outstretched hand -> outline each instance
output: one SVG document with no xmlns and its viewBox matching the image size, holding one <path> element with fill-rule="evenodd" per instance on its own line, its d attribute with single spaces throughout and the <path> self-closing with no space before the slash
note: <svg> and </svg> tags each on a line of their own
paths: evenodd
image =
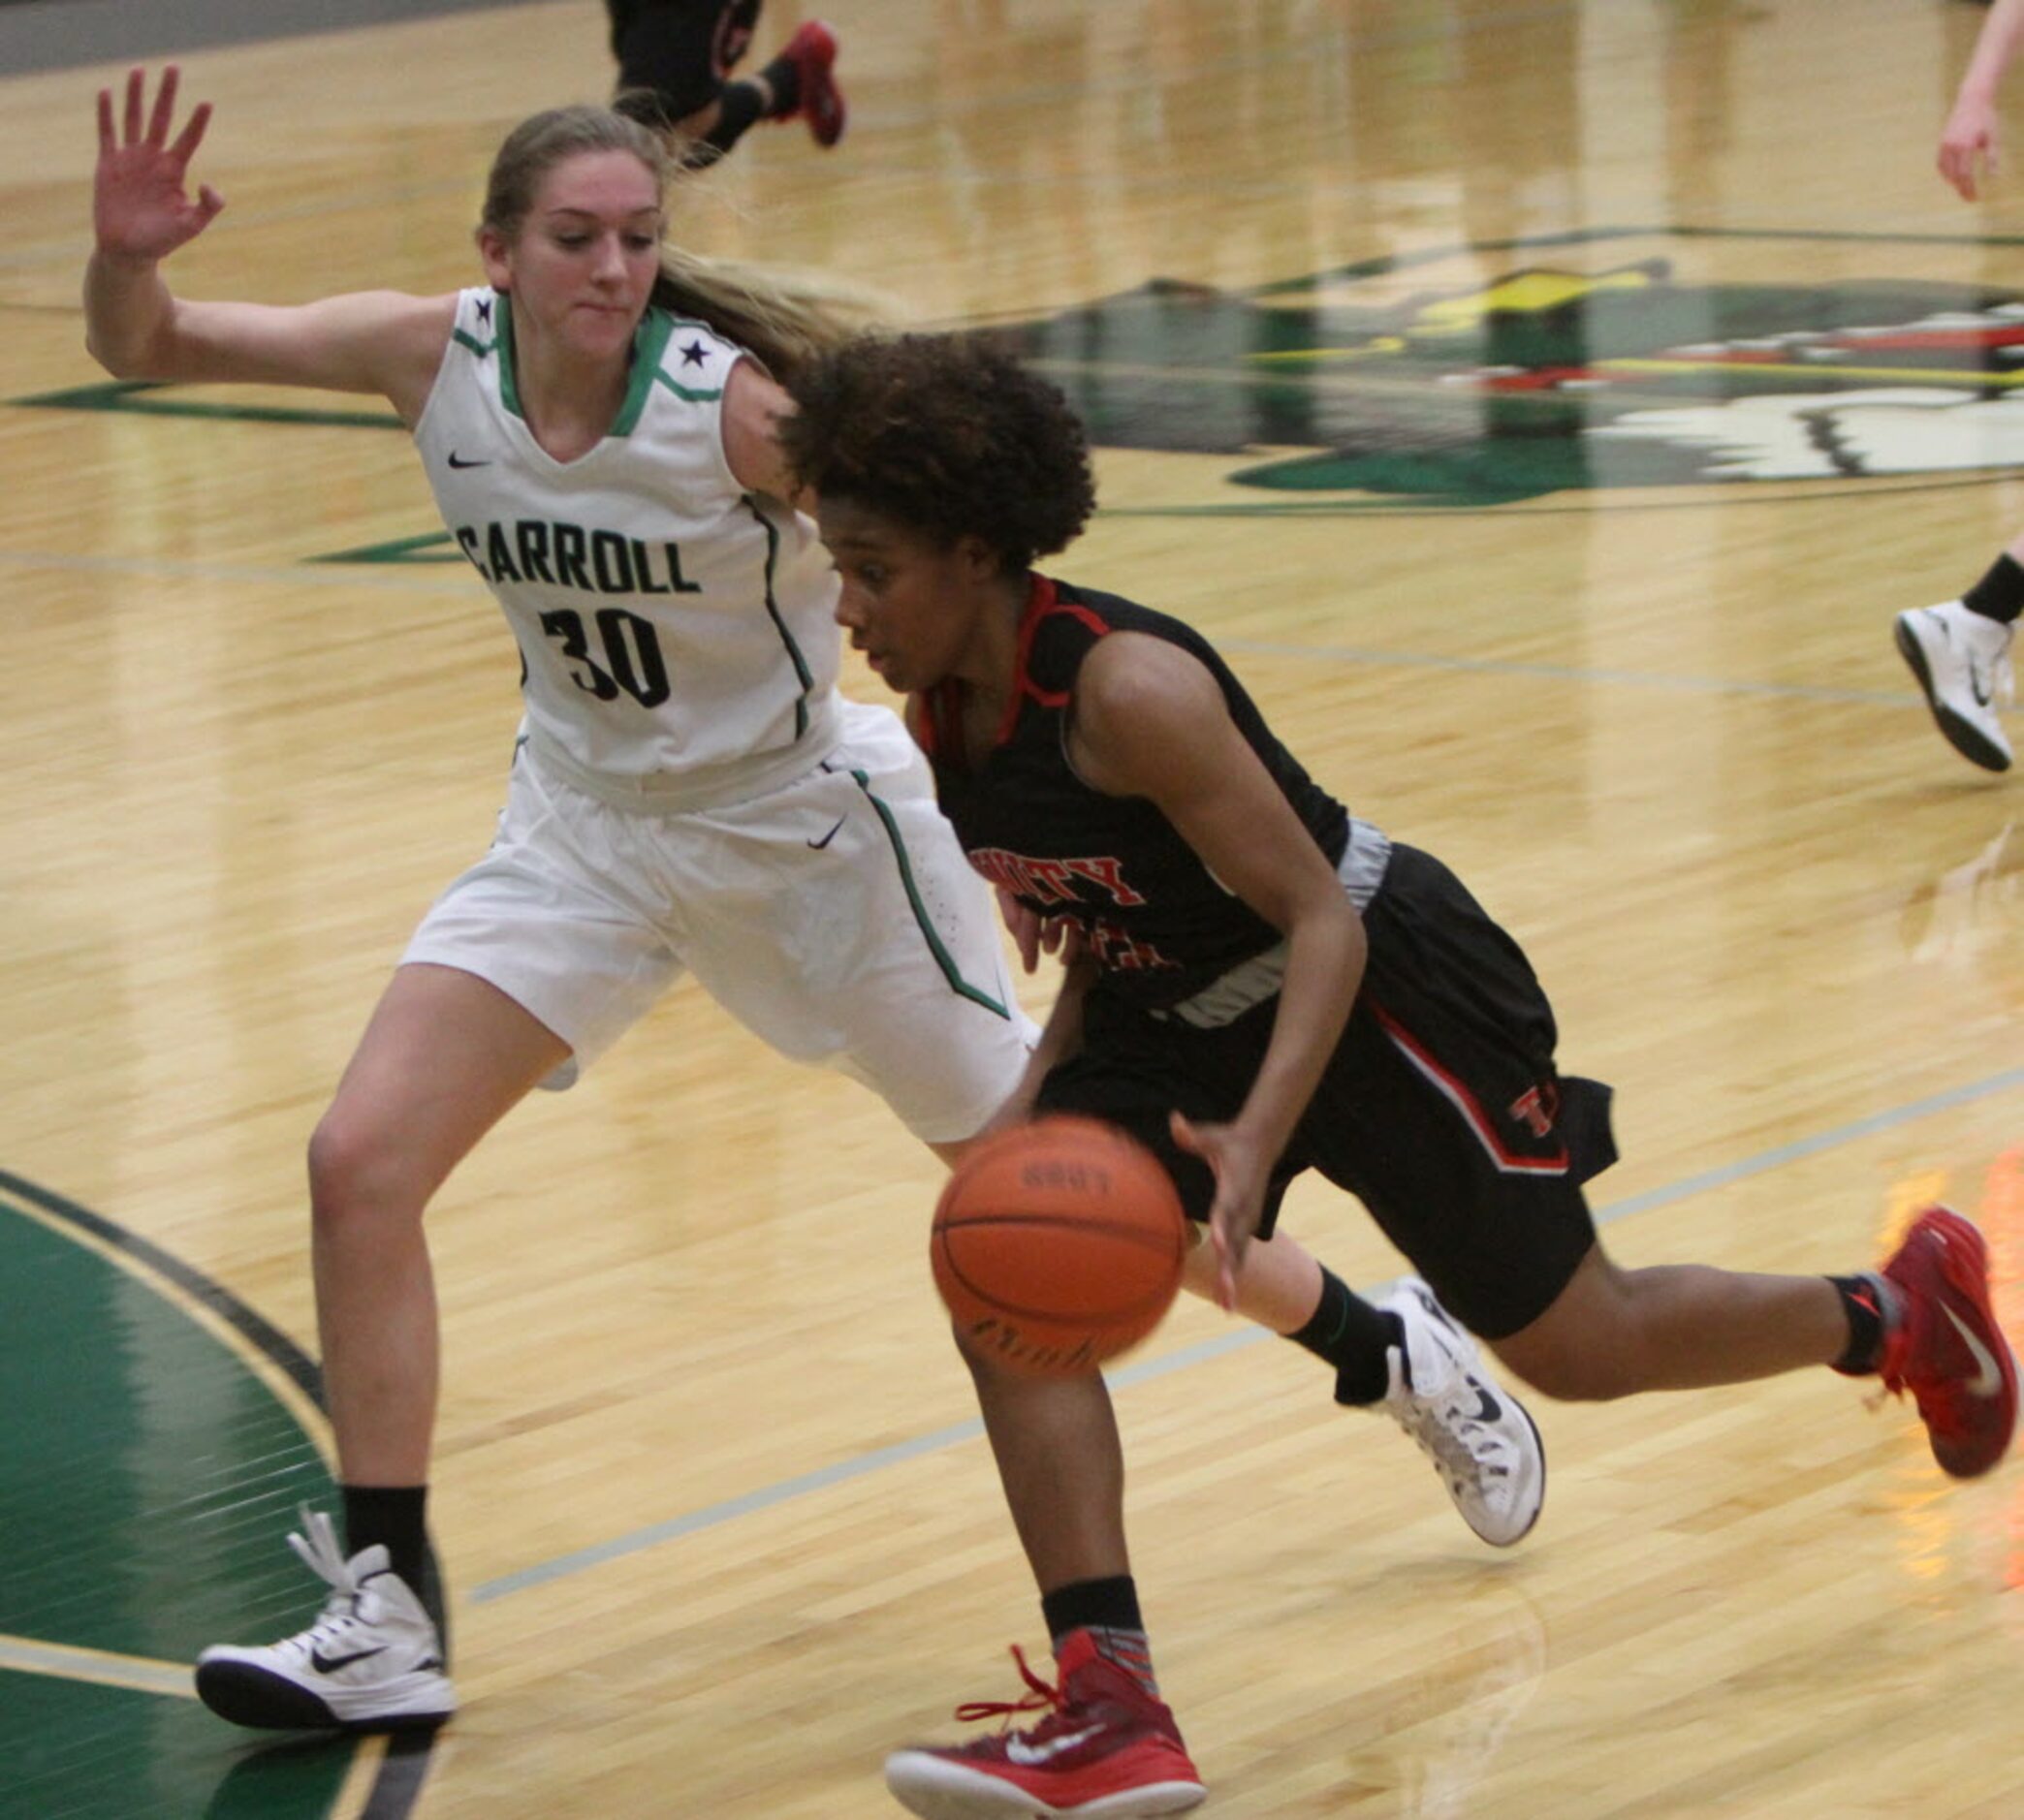
<svg viewBox="0 0 2024 1820">
<path fill-rule="evenodd" d="M 1209 1164 L 1217 1186 L 1207 1225 L 1218 1262 L 1217 1302 L 1227 1312 L 1235 1309 L 1237 1298 L 1237 1278 L 1262 1215 L 1272 1158 L 1264 1157 L 1237 1123 L 1195 1123 L 1177 1111 L 1170 1114 L 1170 1130 L 1177 1146 Z"/>
<path fill-rule="evenodd" d="M 94 187 L 94 226 L 98 250 L 116 259 L 161 260 L 199 235 L 224 206 L 223 198 L 206 183 L 192 201 L 185 188 L 185 174 L 213 111 L 209 103 L 199 103 L 172 143 L 169 140 L 180 74 L 176 65 L 165 67 L 151 110 L 146 108 L 145 73 L 137 67 L 127 77 L 121 129 L 115 132 L 111 90 L 100 89 L 97 104 L 99 149 Z"/>
</svg>

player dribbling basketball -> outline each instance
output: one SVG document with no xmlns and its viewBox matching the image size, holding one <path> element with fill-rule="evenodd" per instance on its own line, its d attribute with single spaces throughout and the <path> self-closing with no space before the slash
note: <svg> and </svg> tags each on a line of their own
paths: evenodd
<svg viewBox="0 0 2024 1820">
<path fill-rule="evenodd" d="M 1058 391 L 977 340 L 914 336 L 848 345 L 797 374 L 781 437 L 791 468 L 819 497 L 818 528 L 842 576 L 838 617 L 890 686 L 909 694 L 909 722 L 933 762 L 940 800 L 972 862 L 1037 917 L 1069 920 L 1082 943 L 1032 1066 L 1041 1109 L 1093 1114 L 1125 1127 L 1165 1158 L 1189 1213 L 1211 1228 L 1226 1298 L 1293 1174 L 1311 1166 L 1356 1195 L 1448 1305 L 1533 1385 L 1568 1399 L 1740 1381 L 1818 1363 L 1913 1393 L 1939 1464 L 1959 1477 L 1990 1471 L 2008 1451 L 2016 1417 L 2016 1367 L 1989 1306 L 1986 1253 L 1975 1227 L 1946 1209 L 1927 1209 L 1882 1271 L 1836 1277 L 1747 1275 L 1695 1266 L 1622 1271 L 1602 1252 L 1580 1185 L 1614 1159 L 1606 1088 L 1558 1073 L 1553 1013 L 1522 952 L 1440 862 L 1352 815 L 1288 754 L 1208 642 L 1171 616 L 1037 573 L 1032 562 L 1077 537 L 1095 502 L 1083 432 Z M 921 1815 L 1158 1815 L 1193 1806 L 1205 1792 L 1154 1679 L 1123 1541 L 1122 1455 L 1101 1379 L 1021 1381 L 973 1347 L 965 1352 L 1055 1645 L 1059 1685 L 1026 1677 L 1048 1716 L 1029 1731 L 900 1752 L 887 1763 L 892 1790 Z"/>
</svg>

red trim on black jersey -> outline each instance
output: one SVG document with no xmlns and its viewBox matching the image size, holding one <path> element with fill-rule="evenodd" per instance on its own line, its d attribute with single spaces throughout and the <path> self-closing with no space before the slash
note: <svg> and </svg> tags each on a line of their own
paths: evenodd
<svg viewBox="0 0 2024 1820">
<path fill-rule="evenodd" d="M 1466 1083 L 1444 1067 L 1418 1039 L 1382 1008 L 1372 1003 L 1372 1012 L 1399 1051 L 1462 1114 L 1501 1174 L 1565 1176 L 1570 1164 L 1565 1144 L 1547 1155 L 1528 1156 L 1510 1150 L 1501 1139 L 1496 1125 Z"/>
<path fill-rule="evenodd" d="M 1002 745 L 1012 737 L 1024 702 L 1029 698 L 1048 709 L 1065 707 L 1073 691 L 1050 691 L 1039 686 L 1029 675 L 1030 648 L 1043 620 L 1057 613 L 1067 613 L 1079 618 L 1101 638 L 1113 629 L 1108 619 L 1082 602 L 1060 600 L 1055 581 L 1034 571 L 1019 633 L 1013 688 L 994 744 Z"/>
</svg>

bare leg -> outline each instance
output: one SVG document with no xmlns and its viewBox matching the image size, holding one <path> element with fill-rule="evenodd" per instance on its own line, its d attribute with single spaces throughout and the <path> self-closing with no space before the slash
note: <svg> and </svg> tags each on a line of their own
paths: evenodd
<svg viewBox="0 0 2024 1820">
<path fill-rule="evenodd" d="M 1296 1333 L 1314 1316 L 1322 1295 L 1322 1265 L 1298 1242 L 1284 1233 L 1276 1233 L 1270 1240 L 1249 1246 L 1237 1281 L 1236 1312 L 1282 1336 Z M 1215 1302 L 1218 1260 L 1200 1227 L 1191 1229 L 1194 1241 L 1185 1265 L 1183 1284 L 1191 1294 Z"/>
<path fill-rule="evenodd" d="M 1692 1265 L 1624 1271 L 1606 1257 L 1598 1242 L 1547 1311 L 1521 1332 L 1492 1344 L 1499 1357 L 1527 1381 L 1552 1396 L 1580 1400 L 1609 1398 L 1648 1390 L 1693 1388 L 1745 1381 L 1837 1360 L 1849 1342 L 1848 1323 L 1838 1292 L 1825 1277 L 1744 1273 Z"/>
<path fill-rule="evenodd" d="M 1020 1541 L 1043 1595 L 1073 1584 L 1129 1574 L 1123 1521 L 1123 1468 L 1122 1447 L 1106 1384 L 1097 1372 L 1067 1379 L 1021 1378 L 971 1353 L 957 1339 L 972 1374 L 983 1417 Z"/>
<path fill-rule="evenodd" d="M 314 1273 L 327 1395 L 345 1484 L 410 1487 L 427 1481 L 437 1393 L 438 1340 L 435 1295 L 422 1220 L 428 1200 L 478 1139 L 570 1052 L 565 1044 L 515 1002 L 473 975 L 432 964 L 397 968 L 376 1009 L 309 1147 Z"/>
</svg>

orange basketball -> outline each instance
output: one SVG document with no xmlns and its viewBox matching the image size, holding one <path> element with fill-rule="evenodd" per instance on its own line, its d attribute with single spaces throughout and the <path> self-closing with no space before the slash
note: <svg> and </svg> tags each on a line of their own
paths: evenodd
<svg viewBox="0 0 2024 1820">
<path fill-rule="evenodd" d="M 933 1221 L 932 1259 L 935 1283 L 960 1331 L 1011 1369 L 1032 1375 L 1066 1376 L 1089 1370 L 1146 1336 L 1165 1313 L 1177 1293 L 1188 1245 L 1187 1222 L 1171 1178 L 1151 1151 L 1118 1128 L 1087 1116 L 1048 1115 L 995 1135 L 965 1158 L 944 1188 Z"/>
</svg>

